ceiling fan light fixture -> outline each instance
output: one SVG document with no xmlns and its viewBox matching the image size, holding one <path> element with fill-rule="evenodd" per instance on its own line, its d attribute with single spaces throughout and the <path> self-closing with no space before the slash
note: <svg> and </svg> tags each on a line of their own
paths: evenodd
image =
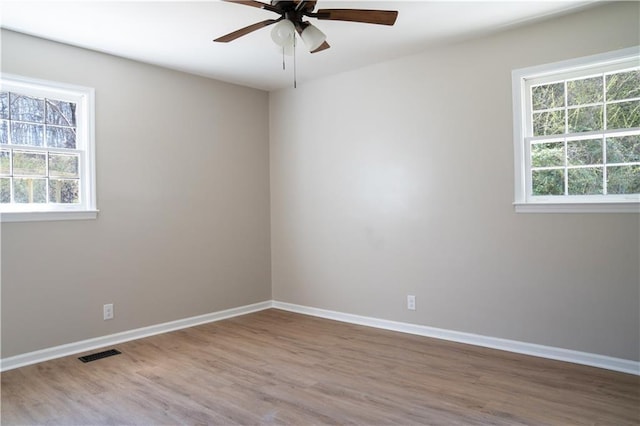
<svg viewBox="0 0 640 426">
<path fill-rule="evenodd" d="M 314 51 L 324 43 L 326 39 L 326 35 L 320 30 L 316 27 L 309 23 L 303 30 L 300 35 L 303 41 L 307 47 L 310 52 Z"/>
<path fill-rule="evenodd" d="M 387 10 L 349 9 L 342 8 L 336 9 L 316 9 L 317 0 L 270 0 L 269 2 L 257 0 L 221 0 L 223 1 L 263 9 L 280 15 L 277 19 L 267 19 L 226 34 L 213 40 L 214 42 L 227 43 L 265 27 L 273 25 L 271 36 L 276 45 L 280 47 L 284 56 L 295 52 L 296 38 L 297 32 L 311 53 L 321 52 L 331 47 L 326 41 L 326 35 L 319 29 L 303 19 L 310 18 L 321 20 L 355 22 L 391 26 L 395 24 L 399 11 Z"/>
<path fill-rule="evenodd" d="M 291 21 L 287 19 L 283 19 L 274 26 L 271 32 L 272 39 L 277 45 L 282 47 L 289 46 L 293 44 L 293 38 L 295 35 L 295 29 L 294 25 Z"/>
</svg>

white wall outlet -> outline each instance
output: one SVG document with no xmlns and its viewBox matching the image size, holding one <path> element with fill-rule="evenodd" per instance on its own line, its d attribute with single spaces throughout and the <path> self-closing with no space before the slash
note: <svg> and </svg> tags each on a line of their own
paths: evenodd
<svg viewBox="0 0 640 426">
<path fill-rule="evenodd" d="M 407 309 L 410 310 L 416 310 L 416 296 L 414 295 L 408 295 L 407 298 Z"/>
<path fill-rule="evenodd" d="M 103 320 L 109 320 L 114 318 L 114 308 L 113 304 L 105 304 L 103 307 Z"/>
</svg>

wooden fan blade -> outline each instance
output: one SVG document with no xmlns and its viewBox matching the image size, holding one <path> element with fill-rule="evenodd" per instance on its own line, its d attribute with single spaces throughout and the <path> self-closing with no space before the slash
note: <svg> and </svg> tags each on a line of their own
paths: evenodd
<svg viewBox="0 0 640 426">
<path fill-rule="evenodd" d="M 321 9 L 311 16 L 313 16 L 321 20 L 334 20 L 356 22 L 394 26 L 398 13 L 397 11 L 374 10 L 356 9 Z"/>
<path fill-rule="evenodd" d="M 279 9 L 276 8 L 269 4 L 254 0 L 222 0 L 222 1 L 244 5 L 258 8 L 272 11 L 278 13 L 280 13 Z"/>
<path fill-rule="evenodd" d="M 248 26 L 235 31 L 225 35 L 213 40 L 215 42 L 220 42 L 224 43 L 232 41 L 238 38 L 257 30 L 275 23 L 280 20 L 274 19 L 270 19 L 268 20 L 262 21 Z"/>
<path fill-rule="evenodd" d="M 327 49 L 331 47 L 326 41 L 316 49 L 310 52 L 312 53 L 316 53 Z"/>
</svg>

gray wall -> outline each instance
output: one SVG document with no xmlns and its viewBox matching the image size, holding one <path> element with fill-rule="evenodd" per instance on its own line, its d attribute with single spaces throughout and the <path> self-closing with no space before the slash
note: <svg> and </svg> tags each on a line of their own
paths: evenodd
<svg viewBox="0 0 640 426">
<path fill-rule="evenodd" d="M 401 321 L 636 360 L 640 360 L 640 281 L 639 260 L 640 222 L 637 214 L 514 214 L 511 73 L 514 69 L 608 51 L 639 44 L 639 2 L 611 3 L 568 16 L 439 49 L 300 85 L 298 89 L 273 92 L 270 97 L 272 260 L 272 286 L 275 300 L 385 319 Z M 406 311 L 406 294 L 417 295 L 417 311 Z"/>
<path fill-rule="evenodd" d="M 97 220 L 2 224 L 2 357 L 271 299 L 269 229 L 268 93 L 236 86 L 46 41 L 2 30 L 2 71 L 96 88 L 97 199 L 100 212 Z M 102 321 L 102 304 L 115 303 L 115 320 Z"/>
</svg>

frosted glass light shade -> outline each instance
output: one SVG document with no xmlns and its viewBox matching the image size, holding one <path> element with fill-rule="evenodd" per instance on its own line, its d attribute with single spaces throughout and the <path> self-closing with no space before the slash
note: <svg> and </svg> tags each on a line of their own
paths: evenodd
<svg viewBox="0 0 640 426">
<path fill-rule="evenodd" d="M 288 46 L 293 44 L 293 38 L 295 35 L 295 28 L 293 23 L 289 19 L 284 19 L 276 24 L 273 28 L 271 32 L 271 36 L 273 41 L 278 45 L 282 47 Z"/>
<path fill-rule="evenodd" d="M 311 24 L 308 24 L 301 33 L 301 37 L 303 41 L 309 50 L 309 51 L 313 51 L 320 47 L 326 39 L 326 35 L 316 27 Z"/>
</svg>

